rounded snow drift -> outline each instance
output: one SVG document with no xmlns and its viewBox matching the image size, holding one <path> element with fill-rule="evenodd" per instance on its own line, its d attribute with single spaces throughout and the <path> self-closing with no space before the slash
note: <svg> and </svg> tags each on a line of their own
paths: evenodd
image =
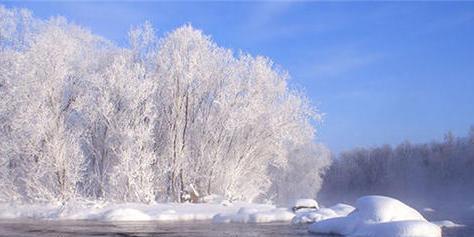
<svg viewBox="0 0 474 237">
<path fill-rule="evenodd" d="M 314 233 L 333 234 L 356 236 L 374 237 L 378 236 L 391 237 L 412 237 L 416 236 L 431 237 L 441 237 L 441 228 L 434 224 L 430 223 L 419 213 L 414 209 L 403 203 L 395 199 L 382 196 L 366 196 L 359 198 L 356 202 L 356 209 L 347 216 L 343 217 L 333 218 L 320 221 L 313 224 L 309 227 L 309 231 Z"/>
<path fill-rule="evenodd" d="M 358 214 L 360 220 L 364 222 L 372 222 L 376 223 L 383 222 L 405 220 L 418 220 L 427 221 L 419 212 L 398 200 L 393 198 L 382 196 L 365 196 L 360 198 L 356 202 L 356 207 Z"/>
</svg>

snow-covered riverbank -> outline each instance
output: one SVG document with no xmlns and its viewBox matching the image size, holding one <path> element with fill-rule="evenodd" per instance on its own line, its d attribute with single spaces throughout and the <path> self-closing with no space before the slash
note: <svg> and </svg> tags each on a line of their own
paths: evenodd
<svg viewBox="0 0 474 237">
<path fill-rule="evenodd" d="M 258 204 L 243 202 L 230 202 L 226 200 L 212 200 L 207 203 L 156 203 L 152 204 L 124 203 L 120 204 L 103 202 L 69 202 L 65 204 L 0 204 L 0 219 L 70 220 L 123 221 L 156 221 L 161 222 L 208 221 L 215 223 L 257 223 L 280 222 L 297 224 L 312 223 L 309 227 L 309 232 L 327 234 L 338 234 L 348 236 L 382 236 L 405 237 L 411 236 L 434 237 L 441 237 L 441 228 L 462 226 L 449 221 L 430 222 L 416 210 L 395 199 L 381 196 L 365 196 L 357 200 L 355 207 L 345 204 L 337 204 L 333 206 L 320 208 L 316 201 L 306 199 L 305 202 L 298 201 L 291 207 L 279 207 L 269 204 Z M 305 224 L 300 228 L 308 228 Z"/>
<path fill-rule="evenodd" d="M 165 203 L 147 204 L 131 203 L 115 204 L 103 202 L 72 202 L 65 204 L 0 204 L 0 219 L 36 219 L 59 220 L 90 220 L 113 221 L 182 221 L 213 220 L 218 223 L 229 222 L 250 223 L 281 221 L 290 222 L 294 216 L 293 212 L 287 208 L 279 208 L 273 205 L 265 204 L 256 204 L 243 202 L 203 203 L 194 204 L 188 203 Z"/>
</svg>

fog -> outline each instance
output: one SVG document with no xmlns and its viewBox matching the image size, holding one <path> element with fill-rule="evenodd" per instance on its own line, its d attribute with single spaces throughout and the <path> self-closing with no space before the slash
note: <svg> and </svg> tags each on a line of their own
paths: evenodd
<svg viewBox="0 0 474 237">
<path fill-rule="evenodd" d="M 468 132 L 468 136 L 456 137 L 450 132 L 444 135 L 444 141 L 437 141 L 429 143 L 415 144 L 407 141 L 394 147 L 387 145 L 376 147 L 354 149 L 342 153 L 334 159 L 332 164 L 325 174 L 322 188 L 319 194 L 319 199 L 326 203 L 345 202 L 350 203 L 359 196 L 371 194 L 386 195 L 398 198 L 420 208 L 429 207 L 434 209 L 453 210 L 458 209 L 460 213 L 474 206 L 474 125 Z"/>
</svg>

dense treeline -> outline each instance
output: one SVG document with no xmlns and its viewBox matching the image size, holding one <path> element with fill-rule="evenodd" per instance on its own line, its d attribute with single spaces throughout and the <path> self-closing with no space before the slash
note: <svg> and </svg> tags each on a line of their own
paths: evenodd
<svg viewBox="0 0 474 237">
<path fill-rule="evenodd" d="M 445 134 L 444 141 L 424 144 L 413 144 L 409 142 L 405 142 L 393 148 L 388 145 L 373 148 L 357 149 L 345 152 L 335 159 L 326 174 L 322 189 L 319 196 L 327 202 L 342 201 L 350 202 L 360 195 L 375 194 L 382 194 L 401 198 L 420 205 L 459 205 L 463 207 L 473 205 L 474 195 L 474 127 L 471 127 L 467 137 L 456 137 L 451 133 Z"/>
<path fill-rule="evenodd" d="M 322 147 L 312 144 L 315 131 L 310 121 L 319 119 L 320 114 L 311 107 L 304 95 L 287 87 L 287 73 L 277 69 L 269 59 L 242 54 L 236 55 L 229 50 L 219 47 L 207 36 L 189 26 L 182 27 L 158 39 L 149 23 L 129 31 L 129 47 L 119 47 L 60 17 L 45 20 L 35 19 L 27 10 L 9 9 L 0 6 L 0 201 L 63 201 L 71 199 L 103 199 L 111 201 L 153 202 L 158 200 L 180 201 L 184 191 L 194 189 L 202 195 L 220 194 L 232 199 L 252 200 L 259 199 L 286 199 L 283 187 L 292 187 L 297 180 L 281 180 L 280 176 L 309 171 L 318 173 L 328 162 L 328 152 Z M 303 167 L 291 159 L 299 159 L 291 155 L 296 149 L 301 154 L 316 154 L 306 158 L 307 165 Z M 308 182 L 313 196 L 320 184 L 320 177 L 314 174 Z"/>
</svg>

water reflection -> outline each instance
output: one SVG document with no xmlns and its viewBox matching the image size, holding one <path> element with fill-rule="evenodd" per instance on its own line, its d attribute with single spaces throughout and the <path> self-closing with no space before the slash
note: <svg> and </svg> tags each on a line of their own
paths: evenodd
<svg viewBox="0 0 474 237">
<path fill-rule="evenodd" d="M 82 236 L 131 236 L 138 237 L 161 236 L 178 237 L 176 236 L 211 237 L 221 236 L 270 237 L 301 236 L 323 237 L 321 235 L 314 235 L 307 232 L 307 226 L 303 225 L 292 225 L 285 223 L 257 224 L 213 224 L 209 222 L 196 222 L 174 223 L 152 222 L 119 222 L 115 223 L 91 221 L 43 221 L 23 220 L 21 221 L 0 221 L 0 236 L 17 237 L 59 237 Z M 465 228 L 455 229 L 449 230 L 444 232 L 443 236 L 448 237 L 470 237 L 474 236 L 474 230 L 471 225 Z"/>
</svg>

